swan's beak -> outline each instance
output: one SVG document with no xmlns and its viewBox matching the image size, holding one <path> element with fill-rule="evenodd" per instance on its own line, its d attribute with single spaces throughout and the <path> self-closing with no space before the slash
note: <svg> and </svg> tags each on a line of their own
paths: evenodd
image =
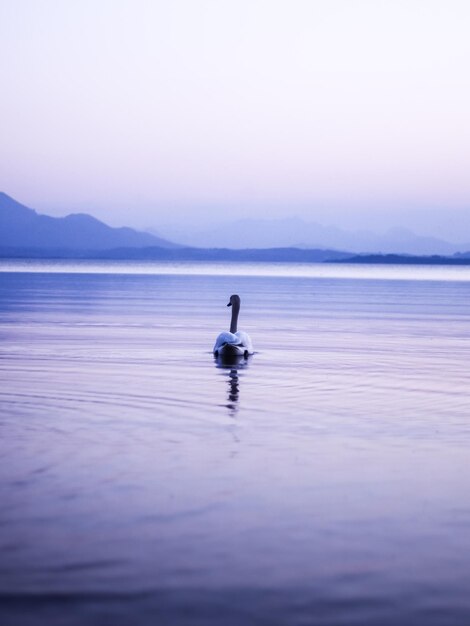
<svg viewBox="0 0 470 626">
<path fill-rule="evenodd" d="M 227 307 L 233 306 L 232 305 L 232 304 L 230 301 L 227 305 Z"/>
</svg>

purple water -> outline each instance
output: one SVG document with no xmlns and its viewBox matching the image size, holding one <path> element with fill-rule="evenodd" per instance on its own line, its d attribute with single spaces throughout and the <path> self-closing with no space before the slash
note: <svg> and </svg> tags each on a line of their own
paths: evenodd
<svg viewBox="0 0 470 626">
<path fill-rule="evenodd" d="M 325 276 L 280 266 L 269 275 L 259 266 L 217 268 L 145 266 L 87 265 L 4 264 L 0 276 L 0 614 L 2 625 L 162 624 L 166 625 L 272 625 L 470 624 L 470 385 L 470 277 L 467 269 L 426 268 L 423 275 L 399 268 L 369 268 L 367 277 L 351 273 Z M 210 352 L 217 333 L 228 328 L 230 311 L 225 306 L 231 293 L 241 294 L 240 328 L 252 335 L 256 355 L 231 367 L 215 362 Z"/>
</svg>

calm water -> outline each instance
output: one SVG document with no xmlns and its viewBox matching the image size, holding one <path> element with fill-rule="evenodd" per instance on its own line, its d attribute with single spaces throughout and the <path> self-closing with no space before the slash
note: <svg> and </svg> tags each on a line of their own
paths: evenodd
<svg viewBox="0 0 470 626">
<path fill-rule="evenodd" d="M 470 269 L 417 267 L 144 265 L 2 262 L 0 271 L 0 616 L 2 625 L 218 625 L 466 625 L 470 623 L 470 338 Z M 251 334 L 257 353 L 246 362 L 224 368 L 210 353 L 217 332 L 228 328 L 230 312 L 225 306 L 231 293 L 242 295 L 240 327 Z"/>
</svg>

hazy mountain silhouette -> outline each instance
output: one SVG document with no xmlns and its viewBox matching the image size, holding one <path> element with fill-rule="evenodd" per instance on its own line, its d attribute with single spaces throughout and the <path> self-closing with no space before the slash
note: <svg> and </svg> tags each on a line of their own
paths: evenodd
<svg viewBox="0 0 470 626">
<path fill-rule="evenodd" d="M 102 259 L 155 260 L 218 261 L 249 262 L 289 262 L 314 263 L 344 260 L 351 257 L 351 253 L 332 250 L 328 250 L 289 248 L 269 248 L 257 249 L 253 248 L 241 249 L 215 248 L 198 248 L 188 247 L 172 249 L 155 247 L 148 247 L 144 248 L 113 249 L 94 253 L 93 258 Z"/>
<path fill-rule="evenodd" d="M 470 256 L 470 244 L 458 246 L 436 238 L 418 236 L 406 229 L 393 229 L 382 235 L 366 231 L 349 232 L 335 227 L 327 227 L 297 218 L 280 220 L 243 220 L 203 233 L 193 235 L 177 244 L 152 234 L 125 227 L 113 228 L 87 214 L 73 214 L 60 218 L 43 215 L 19 203 L 0 191 L 0 257 L 30 257 L 136 259 L 255 261 L 313 262 L 340 261 L 388 263 L 392 262 L 413 263 L 426 262 L 468 264 Z M 445 256 L 422 260 L 425 255 L 456 255 L 452 260 Z M 416 255 L 414 260 L 406 255 Z M 359 252 L 360 258 L 354 257 Z"/>
<path fill-rule="evenodd" d="M 433 255 L 418 255 L 382 254 L 356 255 L 351 257 L 335 259 L 328 260 L 335 263 L 383 264 L 406 265 L 459 265 L 466 266 L 470 265 L 470 253 L 461 254 L 457 253 L 451 257 L 447 256 Z"/>
<path fill-rule="evenodd" d="M 40 214 L 33 210 L 19 203 L 5 193 L 0 192 L 0 246 L 11 248 L 61 249 L 105 250 L 116 248 L 157 246 L 164 248 L 178 248 L 178 245 L 149 233 L 141 232 L 126 227 L 120 228 L 113 228 L 87 214 L 72 214 L 62 218 L 58 218 Z"/>
<path fill-rule="evenodd" d="M 457 245 L 437 238 L 420 236 L 405 228 L 393 228 L 382 234 L 366 230 L 350 231 L 331 226 L 324 226 L 318 223 L 305 221 L 299 218 L 289 218 L 287 219 L 246 219 L 219 226 L 211 230 L 184 235 L 178 232 L 178 241 L 190 245 L 203 247 L 258 248 L 289 247 L 346 250 L 356 253 L 403 254 L 415 254 L 419 255 L 436 254 L 446 255 L 470 248 L 470 244 Z"/>
</svg>

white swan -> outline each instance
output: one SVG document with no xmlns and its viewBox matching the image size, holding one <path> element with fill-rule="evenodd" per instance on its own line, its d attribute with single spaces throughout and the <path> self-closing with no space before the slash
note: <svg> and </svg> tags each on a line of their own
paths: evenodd
<svg viewBox="0 0 470 626">
<path fill-rule="evenodd" d="M 240 297 L 237 295 L 232 295 L 227 306 L 232 306 L 232 315 L 231 319 L 230 332 L 225 331 L 219 334 L 216 340 L 213 350 L 214 355 L 224 357 L 242 356 L 246 357 L 254 353 L 253 347 L 251 339 L 247 333 L 242 331 L 237 330 L 238 317 L 240 308 Z"/>
</svg>

